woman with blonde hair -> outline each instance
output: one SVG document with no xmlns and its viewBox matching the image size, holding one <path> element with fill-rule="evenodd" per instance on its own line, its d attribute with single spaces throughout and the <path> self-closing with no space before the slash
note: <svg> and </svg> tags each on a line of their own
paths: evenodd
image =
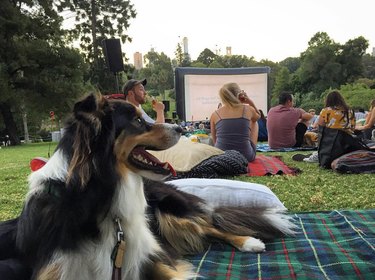
<svg viewBox="0 0 375 280">
<path fill-rule="evenodd" d="M 372 132 L 375 128 L 375 99 L 373 99 L 370 104 L 370 107 L 369 112 L 367 115 L 363 126 L 358 126 L 357 125 L 356 130 L 364 131 L 364 137 L 367 139 L 371 139 L 372 133 Z"/>
<path fill-rule="evenodd" d="M 221 100 L 222 106 L 213 112 L 210 119 L 211 135 L 214 145 L 221 150 L 237 150 L 246 157 L 249 162 L 254 160 L 256 155 L 256 145 L 258 137 L 258 126 L 257 121 L 260 117 L 259 112 L 254 103 L 240 87 L 237 83 L 228 83 L 223 85 L 219 91 L 219 95 Z"/>
</svg>

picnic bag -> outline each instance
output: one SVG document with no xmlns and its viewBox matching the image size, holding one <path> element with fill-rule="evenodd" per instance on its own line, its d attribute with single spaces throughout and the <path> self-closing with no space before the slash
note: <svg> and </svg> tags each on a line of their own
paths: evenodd
<svg viewBox="0 0 375 280">
<path fill-rule="evenodd" d="M 350 152 L 358 150 L 369 150 L 369 148 L 361 139 L 346 132 L 344 130 L 328 128 L 323 126 L 319 128 L 320 135 L 319 139 L 318 150 L 319 166 L 326 168 L 331 168 L 332 161 L 341 156 Z"/>
<path fill-rule="evenodd" d="M 357 174 L 364 173 L 375 173 L 375 151 L 358 150 L 343 155 L 333 161 L 331 165 L 332 169 L 340 173 L 353 173 Z"/>
</svg>

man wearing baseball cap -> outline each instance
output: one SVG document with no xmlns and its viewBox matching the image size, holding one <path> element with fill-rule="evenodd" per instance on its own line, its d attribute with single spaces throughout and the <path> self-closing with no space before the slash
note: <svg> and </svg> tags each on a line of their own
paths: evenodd
<svg viewBox="0 0 375 280">
<path fill-rule="evenodd" d="M 156 113 L 157 117 L 156 116 L 156 121 L 151 118 L 143 109 L 141 105 L 146 103 L 146 96 L 147 94 L 144 87 L 147 83 L 146 79 L 139 80 L 131 79 L 126 82 L 123 88 L 123 93 L 127 101 L 133 104 L 140 109 L 142 113 L 142 117 L 144 118 L 146 122 L 151 123 L 165 123 L 164 112 L 164 104 L 155 100 L 152 101 L 152 105 L 153 109 Z"/>
</svg>

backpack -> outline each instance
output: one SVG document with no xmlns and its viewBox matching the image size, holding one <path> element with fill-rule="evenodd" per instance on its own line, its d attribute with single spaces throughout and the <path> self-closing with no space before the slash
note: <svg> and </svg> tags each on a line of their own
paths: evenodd
<svg viewBox="0 0 375 280">
<path fill-rule="evenodd" d="M 371 150 L 359 137 L 350 134 L 340 129 L 334 129 L 323 126 L 319 128 L 318 153 L 319 165 L 324 168 L 331 168 L 332 161 L 341 156 L 348 153 L 358 150 Z"/>
</svg>

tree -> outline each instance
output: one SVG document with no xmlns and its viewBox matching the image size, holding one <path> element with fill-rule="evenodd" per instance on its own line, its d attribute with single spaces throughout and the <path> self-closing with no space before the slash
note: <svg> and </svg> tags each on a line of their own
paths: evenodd
<svg viewBox="0 0 375 280">
<path fill-rule="evenodd" d="M 341 80 L 341 65 L 336 59 L 340 46 L 333 41 L 325 32 L 319 32 L 312 37 L 313 38 L 309 41 L 307 50 L 301 54 L 301 66 L 298 71 L 298 73 L 302 89 L 305 92 L 316 92 L 320 94 L 322 92 L 326 89 L 332 87 L 339 87 Z"/>
<path fill-rule="evenodd" d="M 248 67 L 255 66 L 255 61 L 253 57 L 248 57 L 244 55 L 227 55 L 223 56 L 218 56 L 215 58 L 215 62 L 216 62 L 222 66 L 222 68 L 235 68 Z"/>
<path fill-rule="evenodd" d="M 209 67 L 212 62 L 217 58 L 217 55 L 212 52 L 212 51 L 207 48 L 205 48 L 199 55 L 196 61 L 193 62 L 196 63 L 201 63 L 206 66 L 204 67 Z"/>
<path fill-rule="evenodd" d="M 338 88 L 341 84 L 351 83 L 363 75 L 364 68 L 362 59 L 368 46 L 367 40 L 361 36 L 355 39 L 349 41 L 343 45 L 337 44 L 324 32 L 318 32 L 309 41 L 307 50 L 301 54 L 301 66 L 297 71 L 300 82 L 301 88 L 303 92 L 314 92 L 318 95 L 329 88 Z"/>
<path fill-rule="evenodd" d="M 31 114 L 36 110 L 47 115 L 50 110 L 54 110 L 65 113 L 72 100 L 82 93 L 82 83 L 85 66 L 78 51 L 64 46 L 64 33 L 61 29 L 61 18 L 53 8 L 51 1 L 47 0 L 32 1 L 24 0 L 15 1 L 5 0 L 0 7 L 0 76 L 2 93 L 0 99 L 0 109 L 6 129 L 12 144 L 20 144 L 19 131 L 16 124 L 20 114 Z"/>
<path fill-rule="evenodd" d="M 362 57 L 364 56 L 365 52 L 368 47 L 368 41 L 363 37 L 361 36 L 355 39 L 350 40 L 343 45 L 339 54 L 338 55 L 338 61 L 342 66 L 342 80 L 340 84 L 351 83 L 353 82 L 362 75 L 364 71 L 364 67 Z"/>
<path fill-rule="evenodd" d="M 280 66 L 283 66 L 288 68 L 289 72 L 290 73 L 292 74 L 296 72 L 299 67 L 300 67 L 301 61 L 299 57 L 289 57 L 279 62 Z"/>
<path fill-rule="evenodd" d="M 181 44 L 179 42 L 176 47 L 175 54 L 176 58 L 177 66 L 180 66 L 181 67 L 183 63 L 184 57 Z"/>
<path fill-rule="evenodd" d="M 289 91 L 291 90 L 290 83 L 290 75 L 289 71 L 287 67 L 281 67 L 276 76 L 274 86 L 272 90 L 272 96 L 271 103 L 273 106 L 277 104 L 278 104 L 278 100 L 280 92 L 285 91 Z"/>
<path fill-rule="evenodd" d="M 370 79 L 375 79 L 375 56 L 372 56 L 368 54 L 367 54 L 362 57 L 362 61 L 364 68 L 363 77 Z"/>
<path fill-rule="evenodd" d="M 129 26 L 129 20 L 136 17 L 136 12 L 130 1 L 110 0 L 92 0 L 88 1 L 72 0 L 59 0 L 55 1 L 59 12 L 68 11 L 72 12 L 75 16 L 76 25 L 69 31 L 73 39 L 79 40 L 80 46 L 85 53 L 86 61 L 90 63 L 90 73 L 89 77 L 90 81 L 103 91 L 108 90 L 108 86 L 112 84 L 113 79 L 108 73 L 103 75 L 106 69 L 105 65 L 103 52 L 99 51 L 103 40 L 109 38 L 119 37 L 122 43 L 131 42 L 131 38 L 125 33 Z"/>
<path fill-rule="evenodd" d="M 171 60 L 163 52 L 159 54 L 159 53 L 153 51 L 149 51 L 144 57 L 146 63 L 144 68 L 140 70 L 138 78 L 147 78 L 147 88 L 151 90 L 150 94 L 155 96 L 162 95 L 165 100 L 165 91 L 174 88 L 174 78 Z"/>
<path fill-rule="evenodd" d="M 363 83 L 356 83 L 352 84 L 348 84 L 340 86 L 340 91 L 343 96 L 348 104 L 353 108 L 363 108 L 368 110 L 370 106 L 370 102 L 374 99 L 375 93 L 375 89 L 372 89 L 367 85 Z"/>
</svg>

